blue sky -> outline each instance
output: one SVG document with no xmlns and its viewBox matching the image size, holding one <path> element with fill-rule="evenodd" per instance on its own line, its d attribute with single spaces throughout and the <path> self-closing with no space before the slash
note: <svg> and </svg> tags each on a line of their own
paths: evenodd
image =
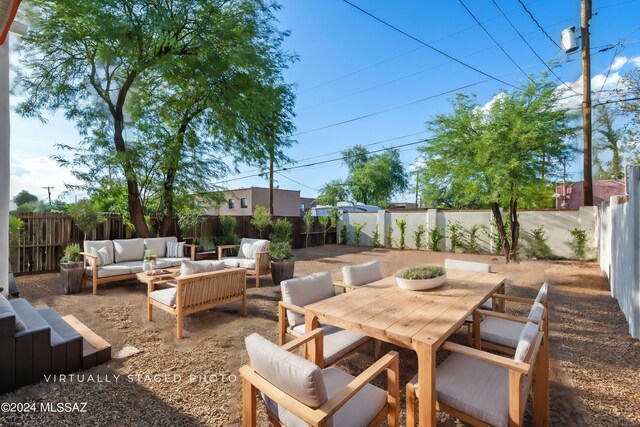
<svg viewBox="0 0 640 427">
<path fill-rule="evenodd" d="M 338 152 L 356 144 L 370 145 L 371 150 L 415 142 L 428 136 L 424 124 L 436 114 L 450 111 L 449 102 L 454 93 L 423 100 L 438 94 L 471 85 L 459 91 L 477 94 L 479 102 L 487 103 L 508 84 L 520 85 L 526 78 L 457 0 L 436 2 L 410 1 L 353 0 L 354 4 L 416 38 L 504 82 L 494 81 L 479 73 L 453 61 L 370 17 L 341 0 L 284 0 L 278 15 L 280 28 L 292 32 L 283 47 L 301 56 L 285 73 L 286 81 L 296 84 L 296 144 L 286 153 L 300 165 L 339 158 Z M 59 168 L 49 157 L 56 154 L 54 143 L 73 144 L 80 139 L 71 124 L 59 113 L 49 117 L 47 125 L 12 114 L 11 195 L 24 188 L 42 198 L 47 195 L 42 186 L 54 186 L 53 197 L 58 196 L 73 179 L 67 170 Z M 611 94 L 605 91 L 614 87 L 618 79 L 633 67 L 640 67 L 640 0 L 595 0 L 591 31 L 593 92 L 605 88 L 594 99 Z M 578 93 L 582 91 L 580 51 L 566 56 L 538 27 L 517 0 L 495 0 L 508 18 L 545 62 L 555 64 L 554 72 Z M 537 74 L 546 69 L 513 29 L 491 0 L 463 0 L 466 6 L 516 63 L 528 73 Z M 549 36 L 558 43 L 562 29 L 580 24 L 580 1 L 524 0 L 525 4 Z M 275 177 L 280 188 L 299 189 L 303 196 L 315 197 L 319 188 L 329 180 L 346 177 L 347 167 L 338 161 L 281 172 Z M 259 177 L 233 179 L 255 173 L 255 168 L 241 167 L 241 173 L 230 178 L 225 187 L 267 186 L 267 181 Z M 417 144 L 400 148 L 402 162 L 408 167 L 418 157 Z M 569 168 L 574 180 L 581 180 L 582 170 L 580 156 Z M 397 196 L 397 201 L 412 201 L 414 196 L 410 192 Z M 597 51 L 621 41 L 620 45 L 603 52 Z M 575 96 L 570 106 L 579 106 L 581 99 Z M 10 58 L 15 65 L 18 59 L 14 53 Z M 73 192 L 65 200 L 73 201 Z M 20 42 L 13 35 L 12 44 Z"/>
</svg>

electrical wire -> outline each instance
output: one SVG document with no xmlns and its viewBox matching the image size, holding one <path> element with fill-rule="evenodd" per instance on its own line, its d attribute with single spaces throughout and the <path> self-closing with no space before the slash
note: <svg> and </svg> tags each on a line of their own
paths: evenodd
<svg viewBox="0 0 640 427">
<path fill-rule="evenodd" d="M 294 183 L 306 188 L 314 191 L 319 192 L 319 190 L 315 188 L 308 186 L 287 176 L 283 174 L 278 172 L 273 172 L 276 174 Z"/>
<path fill-rule="evenodd" d="M 516 89 L 517 87 L 496 77 L 477 68 L 458 59 L 435 47 L 427 43 L 391 24 L 363 9 L 347 0 L 342 1 L 363 13 L 394 30 L 419 43 L 448 58 L 468 68 L 494 80 Z"/>
<path fill-rule="evenodd" d="M 458 0 L 459 2 L 468 13 L 475 21 L 480 27 L 491 39 L 495 44 L 505 55 L 522 73 L 525 77 L 531 81 L 533 80 L 520 66 L 512 57 L 503 47 L 491 34 L 481 22 L 477 18 L 472 12 L 465 4 L 463 0 Z"/>
<path fill-rule="evenodd" d="M 503 11 L 499 6 L 495 0 L 492 1 L 496 8 L 500 11 L 502 15 L 505 19 L 516 32 L 518 35 L 534 54 L 545 66 L 560 83 L 563 84 L 570 90 L 577 94 L 577 92 L 572 88 L 557 75 L 550 66 L 546 63 L 529 43 Z"/>
<path fill-rule="evenodd" d="M 546 36 L 550 41 L 560 49 L 562 49 L 560 45 L 554 40 L 549 35 L 536 19 L 532 13 L 531 13 L 522 0 L 518 0 L 518 1 L 524 9 L 529 15 L 530 17 L 538 27 Z"/>
<path fill-rule="evenodd" d="M 612 55 L 611 61 L 608 67 L 607 66 L 607 71 L 605 77 L 603 81 L 600 89 L 598 92 L 599 95 L 603 90 L 605 85 L 610 74 L 611 68 L 617 56 L 621 53 L 624 48 L 624 46 L 620 45 L 614 52 L 613 57 Z"/>
</svg>

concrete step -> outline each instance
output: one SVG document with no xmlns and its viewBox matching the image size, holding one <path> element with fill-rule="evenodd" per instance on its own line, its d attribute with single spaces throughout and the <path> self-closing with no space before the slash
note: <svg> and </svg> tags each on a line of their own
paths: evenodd
<svg viewBox="0 0 640 427">
<path fill-rule="evenodd" d="M 68 315 L 61 318 L 83 336 L 82 362 L 82 369 L 85 370 L 97 365 L 107 362 L 111 359 L 111 345 L 105 340 L 99 336 L 76 318 L 72 315 Z"/>
</svg>

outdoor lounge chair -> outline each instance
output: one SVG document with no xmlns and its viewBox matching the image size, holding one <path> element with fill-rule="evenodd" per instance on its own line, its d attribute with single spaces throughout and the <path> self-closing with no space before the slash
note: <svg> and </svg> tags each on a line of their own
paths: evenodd
<svg viewBox="0 0 640 427">
<path fill-rule="evenodd" d="M 255 333 L 244 339 L 251 363 L 240 368 L 243 384 L 243 427 L 256 426 L 256 389 L 260 391 L 271 423 L 276 426 L 333 426 L 338 427 L 379 425 L 386 419 L 390 427 L 398 426 L 399 420 L 399 354 L 393 351 L 388 353 L 356 377 L 334 368 L 322 369 L 312 362 L 290 352 L 313 340 L 316 346 L 320 346 L 322 341 L 322 329 L 317 329 L 280 347 Z M 369 383 L 385 370 L 387 375 L 387 392 Z"/>
<path fill-rule="evenodd" d="M 148 285 L 148 320 L 152 321 L 153 310 L 154 306 L 170 313 L 176 317 L 176 338 L 181 339 L 183 332 L 183 317 L 193 313 L 207 310 L 217 306 L 236 301 L 242 301 L 242 315 L 246 316 L 246 270 L 239 268 L 220 270 L 187 275 L 175 278 L 175 283 L 164 282 L 171 287 L 160 290 L 155 289 L 158 282 L 151 280 Z"/>
<path fill-rule="evenodd" d="M 531 322 L 526 324 L 519 338 L 515 354 L 513 359 L 448 342 L 441 347 L 453 353 L 436 368 L 436 408 L 472 425 L 505 427 L 522 425 L 529 393 L 534 382 L 534 421 L 536 425 L 548 425 L 548 365 L 547 342 L 537 324 Z M 414 426 L 416 400 L 419 396 L 416 375 L 406 386 L 407 405 L 407 426 Z"/>
<path fill-rule="evenodd" d="M 283 301 L 279 302 L 278 308 L 279 330 L 279 344 L 284 346 L 287 336 L 297 338 L 305 335 L 305 305 L 320 301 L 334 296 L 334 283 L 329 272 L 323 272 L 287 280 L 281 282 L 281 289 Z M 323 360 L 317 362 L 320 367 L 329 366 L 363 347 L 372 341 L 370 337 L 348 330 L 343 329 L 330 325 L 320 325 L 324 335 L 323 352 Z"/>
<path fill-rule="evenodd" d="M 252 275 L 256 277 L 256 287 L 260 287 L 260 276 L 270 274 L 270 261 L 269 256 L 270 248 L 270 244 L 269 240 L 242 238 L 239 245 L 222 245 L 218 246 L 218 260 L 223 260 L 226 266 L 232 268 L 236 267 L 245 268 L 247 271 L 247 275 Z M 226 257 L 222 257 L 224 250 L 238 248 L 238 256 Z"/>
<path fill-rule="evenodd" d="M 343 281 L 346 286 L 353 287 L 364 285 L 382 279 L 382 275 L 379 261 L 375 260 L 366 263 L 342 267 L 342 271 Z"/>
</svg>

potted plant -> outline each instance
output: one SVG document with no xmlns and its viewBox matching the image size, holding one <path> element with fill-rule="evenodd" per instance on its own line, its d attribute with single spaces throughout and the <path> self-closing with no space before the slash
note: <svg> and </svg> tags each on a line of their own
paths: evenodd
<svg viewBox="0 0 640 427">
<path fill-rule="evenodd" d="M 279 285 L 281 281 L 292 278 L 294 274 L 295 263 L 293 250 L 291 246 L 288 242 L 277 242 L 271 244 L 270 253 L 270 264 L 272 279 L 275 285 Z"/>
<path fill-rule="evenodd" d="M 398 271 L 395 275 L 396 281 L 398 286 L 403 289 L 414 290 L 422 290 L 435 288 L 443 284 L 446 279 L 446 270 L 442 267 L 434 265 L 423 265 L 421 266 L 413 267 Z"/>
<path fill-rule="evenodd" d="M 60 270 L 62 278 L 62 282 L 61 282 L 64 294 L 78 293 L 81 289 L 84 276 L 84 262 L 83 262 L 80 254 L 81 250 L 79 244 L 70 244 L 65 247 L 63 256 L 60 261 Z"/>
<path fill-rule="evenodd" d="M 152 249 L 145 249 L 144 254 L 142 268 L 144 272 L 155 270 L 156 266 L 156 258 L 155 251 Z"/>
</svg>

